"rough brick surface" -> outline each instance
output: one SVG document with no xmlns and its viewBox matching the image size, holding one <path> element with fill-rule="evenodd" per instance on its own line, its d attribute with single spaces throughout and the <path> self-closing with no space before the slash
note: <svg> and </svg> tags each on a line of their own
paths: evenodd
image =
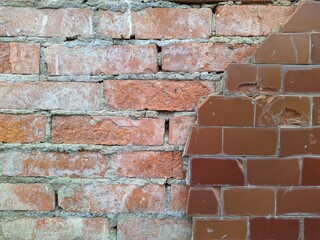
<svg viewBox="0 0 320 240">
<path fill-rule="evenodd" d="M 36 115 L 22 115 L 4 114 L 0 114 L 0 142 L 8 142 L 6 143 L 14 142 L 23 143 L 38 142 L 42 142 L 45 140 L 46 132 L 46 119 L 44 115 L 34 114 Z"/>
<path fill-rule="evenodd" d="M 1 193 L 0 200 L 0 210 L 29 210 L 46 211 L 50 211 L 54 210 L 55 206 L 55 197 L 54 192 L 51 186 L 46 184 L 17 184 L 1 183 L 0 186 Z"/>
<path fill-rule="evenodd" d="M 213 92 L 214 90 L 213 84 L 209 82 L 189 81 L 150 81 L 146 80 L 136 81 L 137 80 L 119 81 L 116 80 L 112 81 L 104 81 L 105 92 L 104 93 L 107 106 L 113 109 L 149 110 L 178 111 L 192 110 L 195 106 L 201 97 Z"/>
<path fill-rule="evenodd" d="M 139 119 L 133 119 L 122 117 L 82 116 L 58 116 L 53 118 L 52 141 L 56 143 L 102 144 L 107 145 L 160 145 L 163 143 L 164 129 L 164 120 L 160 119 L 149 119 L 145 118 Z"/>
<path fill-rule="evenodd" d="M 118 185 L 103 185 L 74 186 L 64 186 L 58 190 L 58 203 L 65 211 L 72 212 L 108 213 L 131 212 L 147 212 L 152 213 L 163 212 L 165 208 L 165 190 L 164 186 L 151 184 L 143 186 L 131 185 L 126 185 L 122 184 Z"/>
<path fill-rule="evenodd" d="M 75 47 L 57 46 L 51 46 L 46 49 L 46 59 L 48 67 L 48 73 L 51 75 L 79 75 L 84 74 L 89 75 L 112 74 L 125 74 L 134 73 L 138 74 L 147 73 L 156 73 L 158 69 L 157 62 L 157 50 L 155 45 L 132 45 L 122 46 L 108 46 L 104 47 L 102 46 L 84 47 L 80 46 Z"/>
<path fill-rule="evenodd" d="M 183 116 L 178 116 L 170 118 L 169 125 L 169 143 L 172 144 L 178 144 L 182 145 L 185 144 L 189 135 L 190 130 L 192 126 L 195 122 L 195 117 Z"/>
<path fill-rule="evenodd" d="M 189 191 L 189 187 L 188 186 L 180 185 L 172 185 L 171 188 L 171 199 L 170 210 L 173 211 L 181 211 L 186 212 L 187 210 L 188 195 Z"/>
</svg>

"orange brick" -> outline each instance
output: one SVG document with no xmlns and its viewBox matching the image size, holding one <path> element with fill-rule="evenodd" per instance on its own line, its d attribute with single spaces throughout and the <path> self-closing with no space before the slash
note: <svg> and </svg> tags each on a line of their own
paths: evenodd
<svg viewBox="0 0 320 240">
<path fill-rule="evenodd" d="M 187 142 L 188 136 L 189 136 L 191 127 L 194 125 L 195 121 L 195 117 L 183 116 L 178 116 L 170 118 L 169 125 L 169 144 L 172 144 L 183 145 Z"/>
<path fill-rule="evenodd" d="M 188 197 L 189 190 L 189 186 L 181 185 L 171 185 L 171 203 L 170 207 L 171 211 L 180 211 L 185 212 L 187 211 Z"/>
</svg>

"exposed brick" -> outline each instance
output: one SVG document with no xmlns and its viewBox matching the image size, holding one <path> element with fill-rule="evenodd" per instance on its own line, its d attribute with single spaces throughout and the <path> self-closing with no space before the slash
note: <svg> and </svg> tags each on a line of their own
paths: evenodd
<svg viewBox="0 0 320 240">
<path fill-rule="evenodd" d="M 1 195 L 0 198 L 0 210 L 26 210 L 49 211 L 54 210 L 55 206 L 55 197 L 53 188 L 49 185 L 45 184 L 17 184 L 1 183 L 0 186 Z"/>
<path fill-rule="evenodd" d="M 274 214 L 275 204 L 275 192 L 271 189 L 248 188 L 240 187 L 236 188 L 229 188 L 225 189 L 223 194 L 224 196 L 224 213 L 227 215 L 265 215 Z"/>
<path fill-rule="evenodd" d="M 176 178 L 180 179 L 184 178 L 183 161 L 181 153 L 177 152 L 136 152 L 122 153 L 118 154 L 113 157 L 113 163 L 116 173 L 121 177 L 149 178 Z"/>
<path fill-rule="evenodd" d="M 9 220 L 2 224 L 3 235 L 5 239 L 47 239 L 94 239 L 105 240 L 109 239 L 109 230 L 108 219 L 104 218 L 70 218 L 66 219 L 62 218 L 21 218 L 23 219 Z M 23 229 L 23 231 L 17 231 L 17 229 Z"/>
<path fill-rule="evenodd" d="M 225 5 L 223 6 L 218 6 L 216 12 L 216 34 L 220 36 L 254 36 L 267 35 L 271 33 L 274 28 L 279 27 L 281 23 L 283 23 L 294 10 L 294 7 L 280 6 L 272 6 L 250 5 Z"/>
<path fill-rule="evenodd" d="M 193 158 L 191 161 L 191 170 L 190 183 L 192 186 L 203 185 L 244 185 L 244 170 L 242 165 L 240 161 L 232 159 L 203 158 Z"/>
<path fill-rule="evenodd" d="M 299 159 L 247 159 L 247 173 L 248 183 L 252 185 L 263 185 L 280 186 L 284 186 L 299 185 L 300 172 Z"/>
<path fill-rule="evenodd" d="M 188 215 L 215 215 L 218 213 L 219 201 L 219 190 L 217 189 L 206 187 L 192 187 L 189 189 L 188 204 L 188 209 L 187 211 Z"/>
<path fill-rule="evenodd" d="M 270 239 L 277 240 L 290 239 L 294 240 L 295 238 L 296 240 L 300 239 L 299 237 L 299 220 L 295 219 L 284 219 L 264 218 L 254 218 L 250 220 L 250 239 L 255 239 L 259 240 L 264 239 Z"/>
<path fill-rule="evenodd" d="M 194 125 L 195 121 L 195 117 L 183 116 L 178 116 L 174 117 L 171 117 L 169 123 L 169 144 L 171 144 L 184 145 L 186 142 L 188 138 L 190 131 L 191 127 Z"/>
<path fill-rule="evenodd" d="M 253 53 L 256 48 L 255 46 L 252 46 L 240 44 L 234 44 L 236 45 L 221 43 L 208 43 L 188 42 L 183 43 L 176 43 L 162 48 L 162 70 L 166 71 L 183 72 L 202 72 L 223 71 L 229 63 L 238 63 L 242 62 Z"/>
<path fill-rule="evenodd" d="M 185 220 L 173 219 L 165 219 L 161 220 L 159 219 L 137 218 L 122 218 L 118 223 L 117 240 L 134 240 L 138 239 L 140 240 L 163 239 L 168 240 L 187 239 L 191 239 L 192 234 L 191 231 L 191 222 Z"/>
<path fill-rule="evenodd" d="M 3 175 L 12 176 L 36 176 L 64 177 L 87 178 L 102 178 L 106 177 L 108 165 L 108 157 L 96 152 L 82 152 L 72 155 L 66 153 L 52 152 L 38 152 L 34 151 L 30 152 L 14 151 L 8 151 L 0 152 L 0 161 L 3 162 L 3 167 L 2 171 Z"/>
<path fill-rule="evenodd" d="M 40 45 L 33 43 L 18 43 L 13 42 L 9 43 L 0 43 L 0 73 L 13 74 L 39 74 L 40 52 Z"/>
<path fill-rule="evenodd" d="M 74 8 L 60 9 L 46 9 L 24 8 L 4 7 L 0 8 L 2 23 L 0 27 L 0 36 L 44 36 L 48 37 L 59 36 L 71 37 L 82 36 L 86 37 L 93 35 L 92 28 L 92 20 L 93 14 L 91 10 L 87 9 Z"/>
<path fill-rule="evenodd" d="M 255 118 L 256 122 L 256 126 L 276 126 L 283 125 L 288 126 L 292 125 L 307 126 L 310 124 L 310 107 L 311 103 L 310 98 L 306 97 L 296 96 L 274 96 L 268 97 L 260 96 L 256 102 L 256 116 Z"/>
<path fill-rule="evenodd" d="M 155 45 L 130 45 L 122 46 L 124 45 L 114 46 L 83 46 L 69 47 L 56 45 L 56 46 L 47 47 L 46 52 L 46 60 L 48 67 L 48 73 L 51 75 L 74 75 L 89 74 L 93 75 L 108 74 L 129 74 L 156 73 L 158 69 L 157 62 L 157 50 Z"/>
<path fill-rule="evenodd" d="M 173 211 L 179 211 L 186 212 L 187 210 L 188 200 L 189 186 L 181 185 L 171 185 L 171 195 L 170 210 Z"/>
<path fill-rule="evenodd" d="M 254 126 L 254 103 L 251 98 L 245 97 L 236 97 L 214 96 L 208 96 L 198 107 L 198 125 L 201 126 Z"/>
<path fill-rule="evenodd" d="M 93 184 L 95 185 L 77 186 L 63 186 L 58 191 L 58 203 L 65 211 L 72 212 L 108 213 L 131 212 L 149 212 L 151 213 L 164 212 L 166 199 L 164 186 L 151 184 L 143 186 L 119 184 L 117 185 Z"/>
<path fill-rule="evenodd" d="M 270 94 L 279 93 L 281 86 L 282 70 L 281 65 L 271 64 L 256 65 L 250 64 L 229 64 L 226 70 L 227 75 L 225 85 L 226 83 L 226 90 L 230 93 L 236 92 L 244 94 L 257 94 L 266 93 Z"/>
<path fill-rule="evenodd" d="M 316 188 L 291 188 L 289 189 L 278 190 L 277 197 L 277 214 L 284 214 L 307 213 L 311 214 L 320 213 L 320 208 L 319 204 L 320 198 L 320 189 Z"/>
<path fill-rule="evenodd" d="M 132 119 L 124 117 L 84 116 L 54 116 L 52 122 L 52 141 L 55 143 L 101 144 L 106 145 L 163 145 L 164 129 L 164 119 L 149 119 L 145 118 L 137 119 Z"/>
<path fill-rule="evenodd" d="M 320 184 L 320 159 L 318 158 L 303 158 L 302 180 L 302 185 L 310 186 L 314 185 L 315 186 L 319 186 Z"/>
<path fill-rule="evenodd" d="M 186 9 L 162 8 L 149 8 L 136 12 L 132 12 L 133 28 L 134 35 L 138 39 L 166 39 L 203 38 L 207 38 L 211 36 L 212 9 L 207 8 L 195 9 L 190 8 Z"/>
<path fill-rule="evenodd" d="M 216 219 L 204 218 L 206 219 L 200 218 L 193 218 L 194 224 L 193 228 L 194 232 L 194 240 L 213 239 L 222 239 L 227 237 L 227 239 L 247 239 L 247 219 Z"/>
<path fill-rule="evenodd" d="M 31 115 L 22 115 L 4 114 L 0 114 L 0 142 L 5 142 L 9 143 L 12 142 L 24 143 L 39 142 L 44 142 L 46 134 L 46 119 L 44 115 L 37 115 L 39 114 Z"/>
<path fill-rule="evenodd" d="M 222 1 L 220 0 L 169 0 L 169 1 L 181 3 L 198 3 L 196 4 L 205 3 L 214 3 Z M 270 2 L 270 0 L 244 0 L 243 2 L 249 3 L 256 2 Z M 8 0 L 4 0 L 6 1 Z"/>
<path fill-rule="evenodd" d="M 238 155 L 277 155 L 278 136 L 276 128 L 224 128 L 224 145 L 223 150 L 225 154 Z"/>
<path fill-rule="evenodd" d="M 104 81 L 104 94 L 107 106 L 113 109 L 147 110 L 174 111 L 182 111 L 193 110 L 201 97 L 213 92 L 214 88 L 212 82 L 186 81 L 168 81 L 164 80 L 158 81 L 140 80 L 130 80 L 124 81 L 114 80 Z"/>
<path fill-rule="evenodd" d="M 52 82 L 20 83 L 12 83 L 0 82 L 0 108 L 9 109 L 41 109 L 50 110 L 54 109 L 75 110 L 99 110 L 100 106 L 100 85 L 95 83 L 56 83 Z"/>
<path fill-rule="evenodd" d="M 320 219 L 315 219 L 308 218 L 304 219 L 304 235 L 305 239 L 310 240 L 316 240 L 320 238 L 320 230 L 319 232 L 320 226 Z"/>
<path fill-rule="evenodd" d="M 304 154 L 320 154 L 320 141 L 317 140 L 320 139 L 320 128 L 298 128 L 300 129 L 294 128 L 281 128 L 280 131 L 280 156 L 284 156 Z"/>
</svg>

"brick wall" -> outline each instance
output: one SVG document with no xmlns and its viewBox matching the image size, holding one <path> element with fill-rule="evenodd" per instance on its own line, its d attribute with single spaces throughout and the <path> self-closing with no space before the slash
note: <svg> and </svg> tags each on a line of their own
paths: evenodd
<svg viewBox="0 0 320 240">
<path fill-rule="evenodd" d="M 73 1 L 57 0 L 0 0 L 0 223 L 0 239 L 190 239 L 192 234 L 192 219 L 186 215 L 189 188 L 188 161 L 182 154 L 191 127 L 194 123 L 197 115 L 195 109 L 199 99 L 210 94 L 223 95 L 224 71 L 228 64 L 245 62 L 272 31 L 281 29 L 280 25 L 293 13 L 295 6 L 287 1 L 272 3 L 263 1 L 258 4 L 249 1 L 245 5 L 196 1 L 182 2 L 129 0 L 123 1 L 77 0 Z M 234 178 L 228 180 L 243 185 L 242 164 L 231 159 L 227 163 Z M 253 125 L 253 118 L 236 118 L 231 119 L 241 126 Z M 233 98 L 244 105 L 239 110 L 252 109 L 252 103 L 245 98 Z M 276 136 L 275 130 L 261 130 L 266 137 L 262 139 L 261 144 Z M 259 85 L 267 90 L 280 88 L 276 82 L 271 82 Z M 266 199 L 273 198 L 273 190 L 258 189 Z M 240 227 L 246 225 L 246 221 L 237 218 L 229 223 Z M 209 200 L 218 194 L 216 189 L 206 188 Z M 295 172 L 299 160 L 286 160 Z M 230 200 L 244 190 L 230 189 Z M 310 107 L 310 97 L 296 100 Z M 300 122 L 308 127 L 311 119 L 306 117 Z M 263 211 L 272 212 L 274 207 L 271 202 Z M 298 183 L 294 176 L 283 182 Z M 267 74 L 266 68 L 259 68 L 259 74 Z M 309 117 L 310 111 L 303 107 L 304 115 Z M 230 131 L 230 135 L 239 134 L 231 131 L 243 131 L 243 128 Z M 272 146 L 261 151 L 274 152 Z M 276 66 L 272 70 L 276 76 L 279 72 Z M 255 164 L 264 163 L 252 161 L 252 167 L 256 169 Z M 253 224 L 259 225 L 262 220 L 258 219 Z M 230 208 L 230 213 L 241 210 Z M 304 227 L 313 227 L 314 221 Z M 216 205 L 212 205 L 212 211 L 216 211 Z M 299 223 L 292 219 L 293 226 Z M 230 92 L 236 87 L 231 84 Z M 314 162 L 310 158 L 310 168 Z M 215 133 L 220 129 L 211 129 Z M 249 86 L 243 85 L 245 91 Z M 258 181 L 253 175 L 253 181 Z"/>
</svg>

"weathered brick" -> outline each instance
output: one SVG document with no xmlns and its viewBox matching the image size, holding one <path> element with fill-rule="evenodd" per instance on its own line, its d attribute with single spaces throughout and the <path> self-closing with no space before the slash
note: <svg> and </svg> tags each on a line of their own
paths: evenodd
<svg viewBox="0 0 320 240">
<path fill-rule="evenodd" d="M 99 110 L 100 106 L 100 85 L 95 83 L 73 83 L 39 82 L 33 83 L 29 82 L 17 83 L 12 83 L 0 82 L 0 108 L 9 109 L 40 109 L 51 110 L 55 109 L 74 110 Z"/>
<path fill-rule="evenodd" d="M 105 240 L 109 239 L 109 230 L 108 219 L 104 218 L 66 218 L 68 219 L 60 218 L 21 218 L 23 219 L 9 220 L 3 223 L 2 226 L 3 235 L 5 239 L 22 239 L 26 240 L 39 239 L 94 239 Z M 19 231 L 18 229 L 24 229 Z"/>
<path fill-rule="evenodd" d="M 177 43 L 166 46 L 162 48 L 162 68 L 164 71 L 187 72 L 202 72 L 223 71 L 229 63 L 238 63 L 242 62 L 254 52 L 257 46 L 251 46 L 242 44 L 238 44 L 212 43 L 207 43 L 187 42 L 185 43 Z"/>
<path fill-rule="evenodd" d="M 31 115 L 22 115 L 4 114 L 0 114 L 0 142 L 17 142 L 21 143 L 40 142 L 44 142 L 46 134 L 46 119 L 44 115 L 37 115 L 39 114 Z"/>
<path fill-rule="evenodd" d="M 140 80 L 130 80 L 124 81 L 114 80 L 104 81 L 104 94 L 107 106 L 116 109 L 145 110 L 179 111 L 193 110 L 200 98 L 214 91 L 213 82 L 186 81 L 168 81 L 164 80 L 158 81 Z"/>
<path fill-rule="evenodd" d="M 145 118 L 137 119 L 132 119 L 124 117 L 90 116 L 54 116 L 52 122 L 52 142 L 57 143 L 101 144 L 106 145 L 162 145 L 164 136 L 164 119 L 149 119 Z"/>
<path fill-rule="evenodd" d="M 195 9 L 189 8 L 190 9 L 158 8 L 149 8 L 136 12 L 132 12 L 133 28 L 134 35 L 138 39 L 170 39 L 199 38 L 206 38 L 210 37 L 211 33 L 212 11 L 208 8 Z"/>
<path fill-rule="evenodd" d="M 49 185 L 45 184 L 17 184 L 1 183 L 0 186 L 1 195 L 0 196 L 0 210 L 28 210 L 49 211 L 54 210 L 55 206 L 55 197 L 53 188 Z"/>
<path fill-rule="evenodd" d="M 195 121 L 195 117 L 185 116 L 178 116 L 170 118 L 169 125 L 169 144 L 171 144 L 184 145 L 186 142 L 188 138 L 190 131 L 191 127 L 194 125 Z"/>
<path fill-rule="evenodd" d="M 33 43 L 20 43 L 13 42 L 9 43 L 0 43 L 0 73 L 13 74 L 39 74 L 40 52 L 40 45 Z"/>
<path fill-rule="evenodd" d="M 73 37 L 80 36 L 87 37 L 93 35 L 92 24 L 92 20 L 93 14 L 91 10 L 87 9 L 74 8 L 60 9 L 46 9 L 24 8 L 2 7 L 0 9 L 0 17 L 2 21 L 0 28 L 0 36 L 42 36 L 49 37 L 58 36 Z"/>
<path fill-rule="evenodd" d="M 102 178 L 106 177 L 108 165 L 108 157 L 96 152 L 80 152 L 74 155 L 66 154 L 68 153 L 50 152 L 26 152 L 9 150 L 11 151 L 6 151 L 0 152 L 0 160 L 3 164 L 2 174 L 9 176 L 41 176 L 87 178 Z"/>
<path fill-rule="evenodd" d="M 247 5 L 226 5 L 222 6 L 218 6 L 216 12 L 216 35 L 223 36 L 254 36 L 267 35 L 271 33 L 274 28 L 278 27 L 294 12 L 294 7 L 280 6 Z"/>
<path fill-rule="evenodd" d="M 186 212 L 187 210 L 188 196 L 189 190 L 189 186 L 181 185 L 171 185 L 171 197 L 170 210 L 173 211 L 179 211 Z"/>
<path fill-rule="evenodd" d="M 128 212 L 150 212 L 148 213 L 164 212 L 165 210 L 166 195 L 164 186 L 151 184 L 143 186 L 121 184 L 117 185 L 93 184 L 95 185 L 77 186 L 63 186 L 58 191 L 58 205 L 66 211 L 71 212 L 109 213 Z"/>
<path fill-rule="evenodd" d="M 124 218 L 118 221 L 118 225 L 117 240 L 134 240 L 138 239 L 141 240 L 148 240 L 163 239 L 168 240 L 187 239 L 191 239 L 191 223 L 190 221 L 175 219 L 164 219 L 162 220 L 158 219 L 136 218 Z"/>
<path fill-rule="evenodd" d="M 158 71 L 157 60 L 157 49 L 155 45 L 131 45 L 121 46 L 123 45 L 115 46 L 85 46 L 69 47 L 56 45 L 47 47 L 46 52 L 46 60 L 48 67 L 48 71 L 49 75 L 74 75 L 89 74 L 93 75 L 108 74 L 130 74 L 155 73 Z"/>
<path fill-rule="evenodd" d="M 113 157 L 113 163 L 116 173 L 121 177 L 149 178 L 176 178 L 180 179 L 184 178 L 183 161 L 181 153 L 177 152 L 130 152 L 126 153 L 118 154 Z"/>
</svg>

